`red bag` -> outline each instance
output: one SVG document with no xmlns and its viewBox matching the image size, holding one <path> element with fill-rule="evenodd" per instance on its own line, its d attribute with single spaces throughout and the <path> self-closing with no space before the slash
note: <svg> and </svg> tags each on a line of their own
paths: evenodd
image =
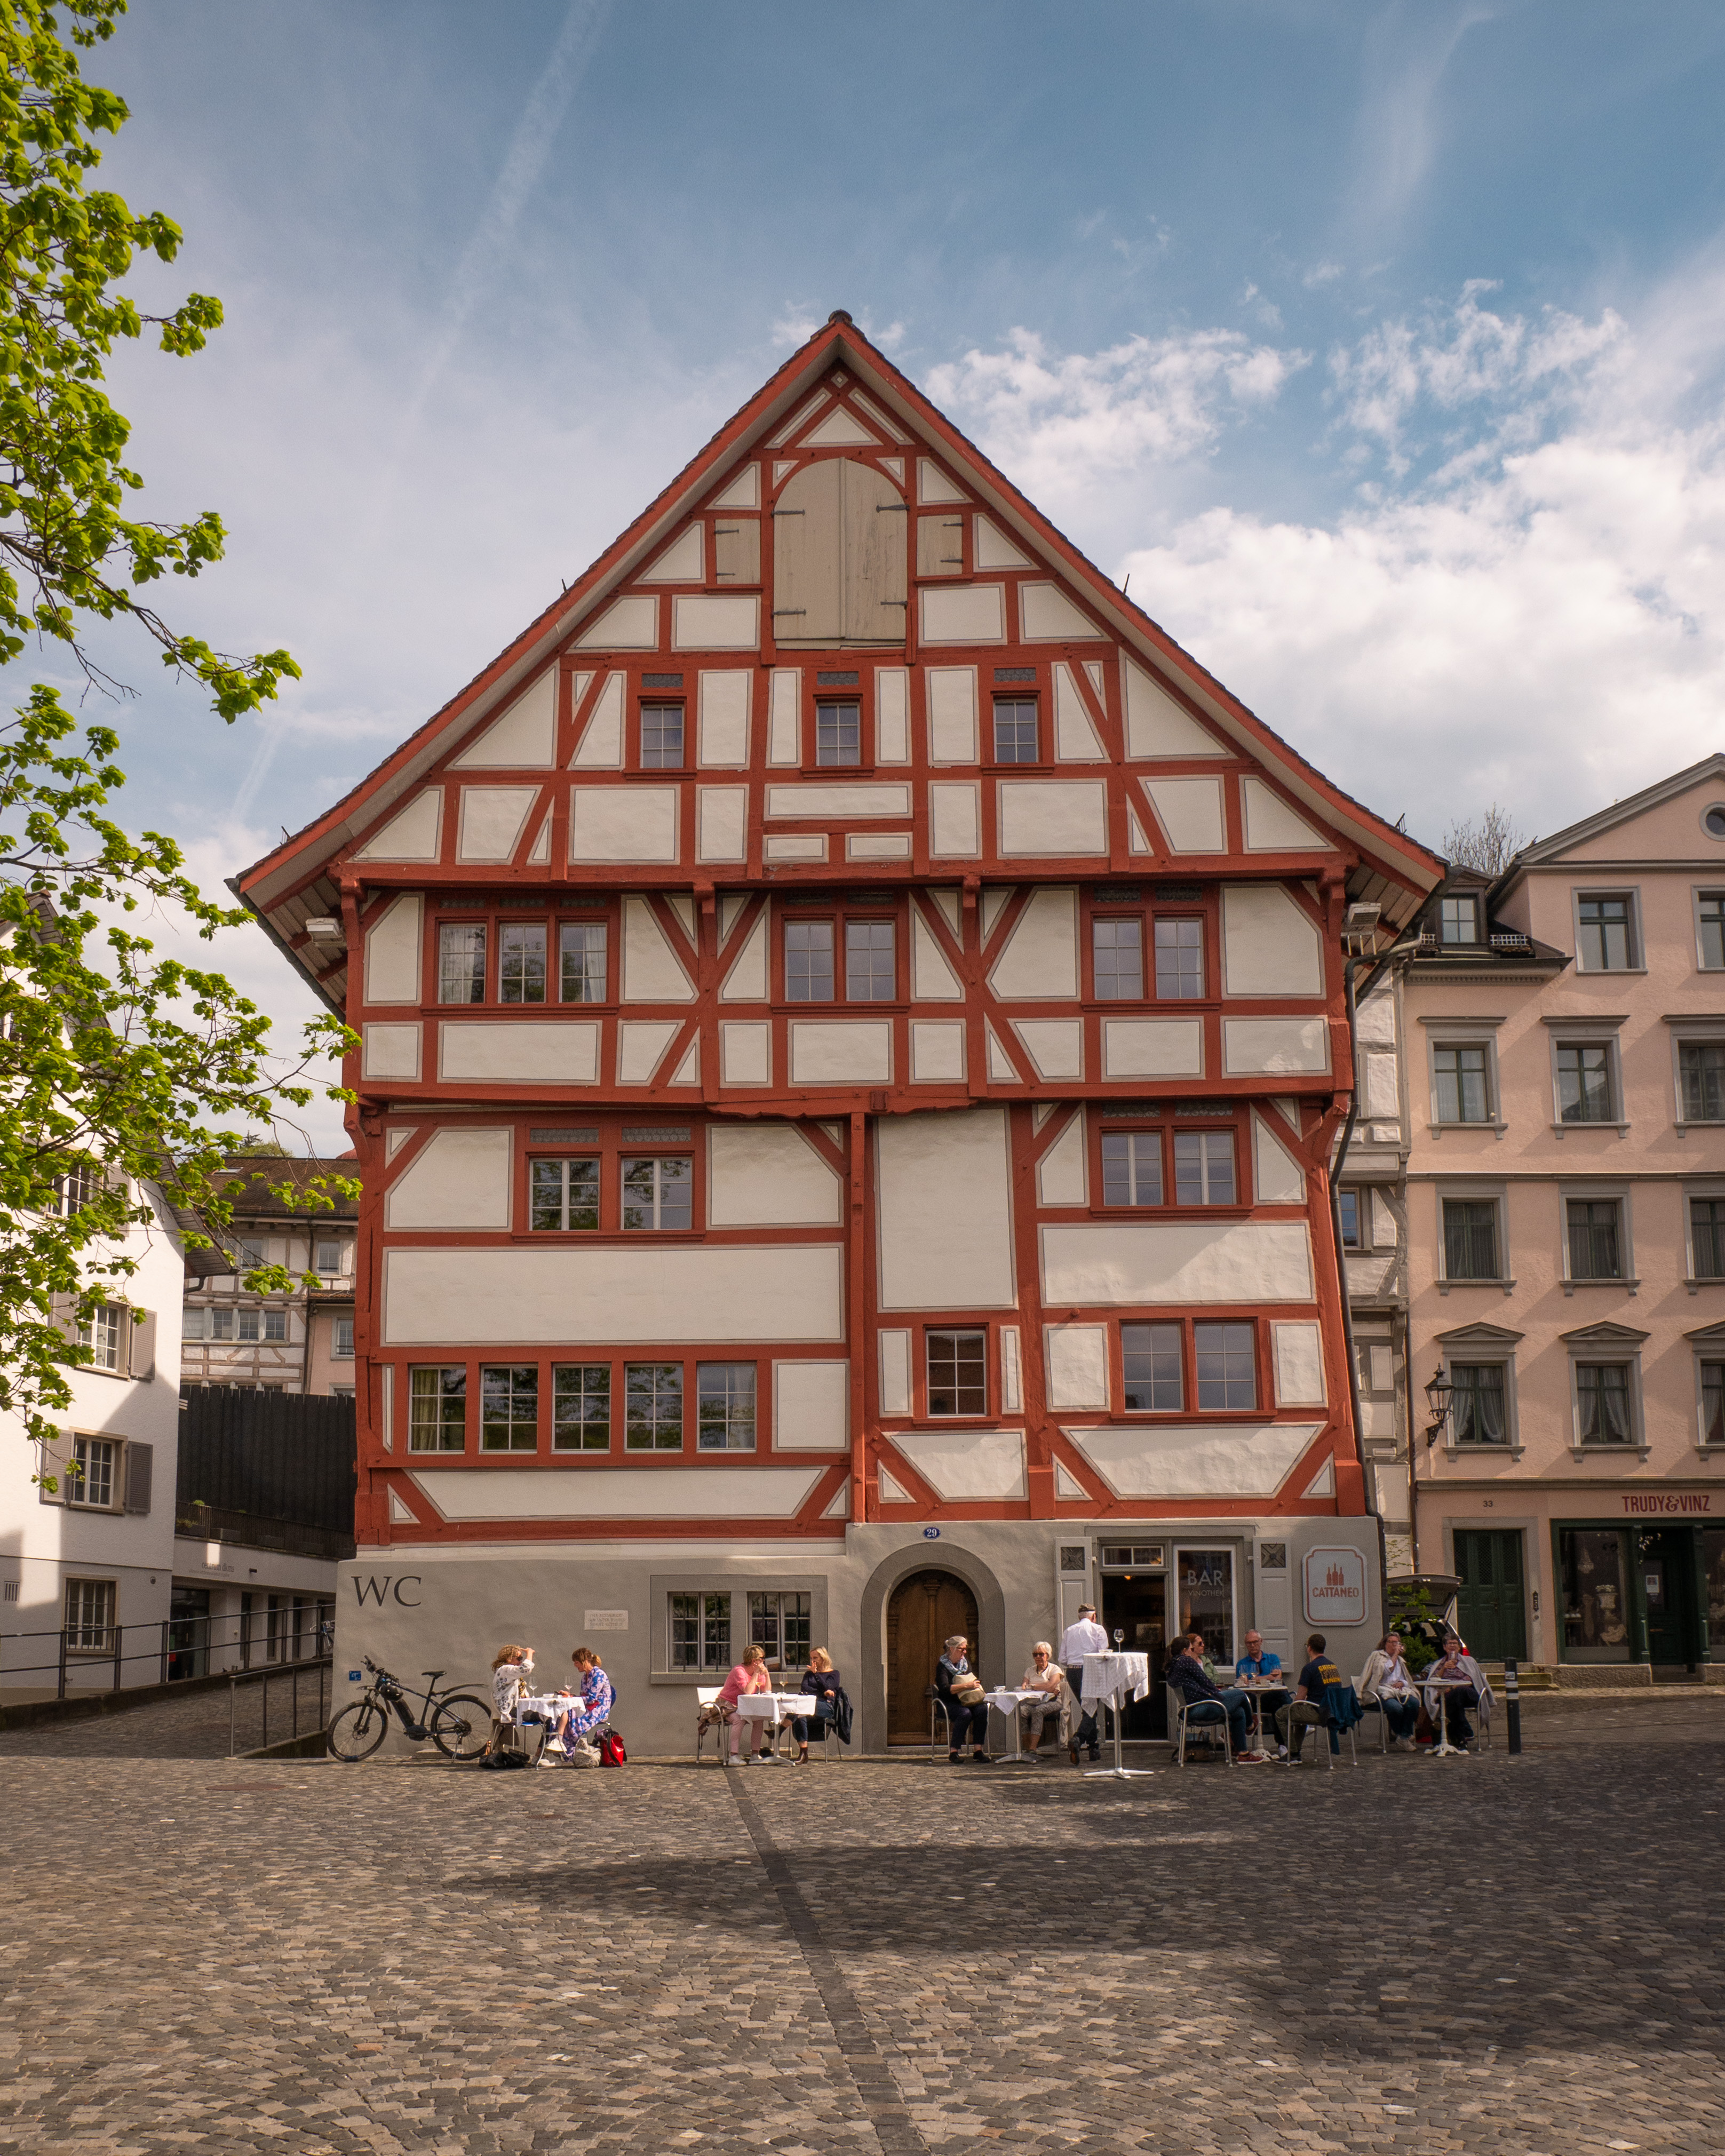
<svg viewBox="0 0 1725 2156">
<path fill-rule="evenodd" d="M 621 1734 L 614 1730 L 608 1730 L 598 1738 L 599 1763 L 602 1768 L 618 1768 L 626 1762 L 627 1756 L 625 1746 Z"/>
</svg>

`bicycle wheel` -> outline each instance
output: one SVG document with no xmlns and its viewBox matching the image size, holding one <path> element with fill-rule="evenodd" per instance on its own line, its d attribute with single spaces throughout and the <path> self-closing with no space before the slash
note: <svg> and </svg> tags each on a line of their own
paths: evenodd
<svg viewBox="0 0 1725 2156">
<path fill-rule="evenodd" d="M 331 1719 L 326 1736 L 328 1756 L 347 1763 L 356 1763 L 371 1756 L 381 1747 L 388 1732 L 388 1716 L 382 1704 L 367 1697 L 345 1707 Z"/>
<path fill-rule="evenodd" d="M 470 1695 L 450 1695 L 439 1702 L 429 1733 L 433 1741 L 445 1756 L 464 1763 L 480 1758 L 490 1742 L 492 1715 L 489 1704 Z"/>
</svg>

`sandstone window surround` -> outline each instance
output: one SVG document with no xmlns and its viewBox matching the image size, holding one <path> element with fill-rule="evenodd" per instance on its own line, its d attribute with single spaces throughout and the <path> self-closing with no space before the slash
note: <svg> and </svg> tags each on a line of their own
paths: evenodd
<svg viewBox="0 0 1725 2156">
<path fill-rule="evenodd" d="M 1436 1282 L 1440 1294 L 1447 1295 L 1454 1288 L 1491 1286 L 1508 1295 L 1517 1285 L 1509 1259 L 1507 1188 L 1502 1183 L 1447 1179 L 1435 1187 Z"/>
<path fill-rule="evenodd" d="M 1619 1033 L 1628 1020 L 1627 1014 L 1544 1015 L 1541 1023 L 1548 1029 L 1552 1068 L 1553 1131 L 1558 1138 L 1577 1130 L 1610 1130 L 1621 1136 L 1630 1127 L 1623 1084 Z"/>
<path fill-rule="evenodd" d="M 1635 1455 L 1644 1460 L 1650 1454 L 1642 1389 L 1641 1350 L 1648 1334 L 1645 1332 L 1606 1321 L 1560 1335 L 1568 1357 L 1573 1456 L 1579 1460 L 1590 1456 Z"/>
<path fill-rule="evenodd" d="M 1445 1450 L 1450 1459 L 1485 1454 L 1516 1461 L 1525 1452 L 1519 1424 L 1516 1349 L 1524 1336 L 1519 1332 L 1486 1322 L 1455 1328 L 1436 1336 L 1444 1374 L 1455 1388 L 1444 1432 Z M 1490 1436 L 1494 1412 L 1501 1435 Z"/>
<path fill-rule="evenodd" d="M 1421 1016 L 1418 1022 L 1425 1028 L 1429 1078 L 1429 1127 L 1435 1140 L 1446 1130 L 1491 1131 L 1500 1139 L 1508 1127 L 1503 1116 L 1496 1034 L 1506 1020 L 1502 1014 L 1491 1016 Z"/>
<path fill-rule="evenodd" d="M 1725 1122 L 1725 1014 L 1665 1014 L 1662 1021 L 1671 1032 L 1675 1129 L 1679 1137 L 1685 1136 L 1691 1125 L 1717 1126 Z"/>
<path fill-rule="evenodd" d="M 1560 1250 L 1559 1277 L 1563 1293 L 1570 1296 L 1579 1288 L 1603 1286 L 1635 1296 L 1641 1284 L 1635 1266 L 1631 1192 L 1629 1183 L 1590 1179 L 1561 1182 L 1557 1191 Z"/>
<path fill-rule="evenodd" d="M 1725 1452 L 1725 1322 L 1692 1331 L 1686 1335 L 1693 1353 L 1697 1423 L 1697 1449 L 1714 1456 Z"/>
</svg>

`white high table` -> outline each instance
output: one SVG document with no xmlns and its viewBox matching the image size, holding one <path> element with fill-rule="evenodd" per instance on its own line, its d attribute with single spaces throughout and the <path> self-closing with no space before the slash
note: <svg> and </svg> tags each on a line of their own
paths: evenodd
<svg viewBox="0 0 1725 2156">
<path fill-rule="evenodd" d="M 813 1717 L 816 1702 L 814 1694 L 772 1692 L 740 1695 L 734 1704 L 738 1718 L 771 1724 L 776 1731 L 787 1721 L 800 1717 Z"/>
<path fill-rule="evenodd" d="M 1146 1697 L 1150 1687 L 1149 1661 L 1145 1653 L 1112 1651 L 1085 1656 L 1081 1695 L 1082 1707 L 1090 1711 L 1103 1704 L 1112 1707 L 1114 1760 L 1112 1768 L 1088 1770 L 1086 1779 L 1134 1779 L 1149 1774 L 1150 1769 L 1128 1770 L 1122 1763 L 1122 1732 L 1124 1705 L 1128 1693 L 1134 1701 Z"/>
</svg>

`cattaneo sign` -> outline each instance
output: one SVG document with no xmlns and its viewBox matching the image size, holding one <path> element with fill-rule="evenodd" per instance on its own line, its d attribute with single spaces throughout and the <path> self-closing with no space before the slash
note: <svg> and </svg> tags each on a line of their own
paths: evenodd
<svg viewBox="0 0 1725 2156">
<path fill-rule="evenodd" d="M 1368 1614 L 1366 1571 L 1363 1557 L 1358 1550 L 1345 1547 L 1317 1547 L 1306 1554 L 1303 1568 L 1305 1614 L 1307 1620 L 1317 1625 L 1363 1624 Z"/>
</svg>

